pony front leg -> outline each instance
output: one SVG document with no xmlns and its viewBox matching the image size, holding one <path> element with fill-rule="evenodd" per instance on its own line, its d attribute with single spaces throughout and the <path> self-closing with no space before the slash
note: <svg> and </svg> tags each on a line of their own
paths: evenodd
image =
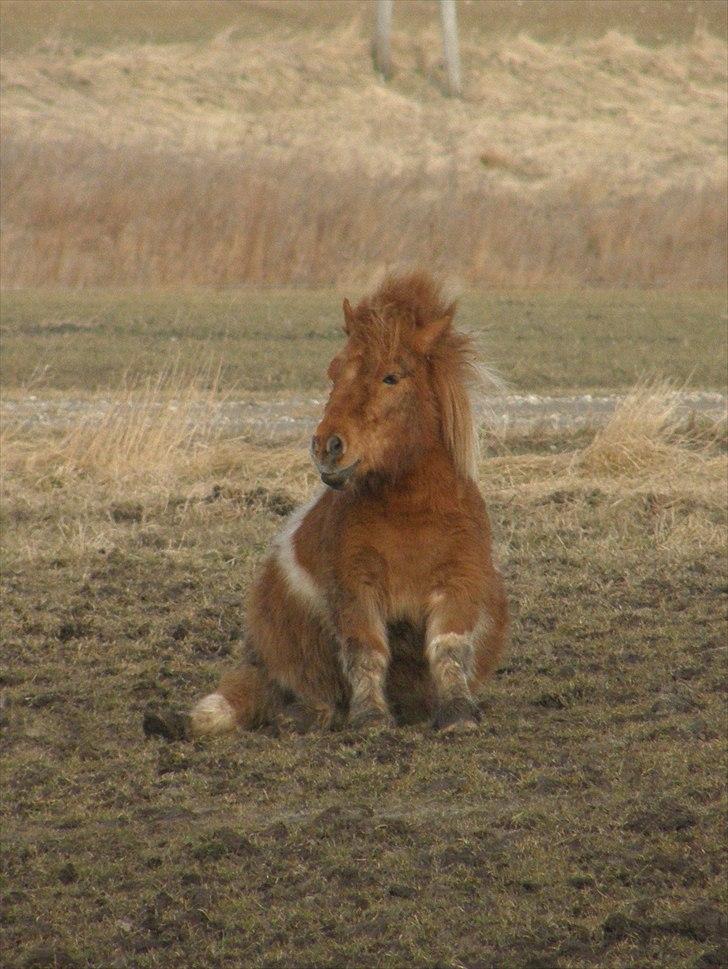
<svg viewBox="0 0 728 969">
<path fill-rule="evenodd" d="M 350 610 L 342 617 L 340 635 L 342 669 L 351 689 L 350 699 L 349 722 L 355 728 L 380 725 L 391 726 L 394 722 L 387 703 L 384 690 L 390 655 L 385 629 L 382 621 L 358 611 Z"/>
<path fill-rule="evenodd" d="M 476 618 L 469 614 L 469 610 L 459 610 L 451 602 L 447 608 L 443 605 L 433 613 L 427 626 L 426 637 L 426 655 L 430 669 L 436 696 L 436 705 L 433 723 L 434 727 L 448 732 L 475 728 L 481 718 L 480 711 L 472 697 L 469 685 L 474 669 L 474 646 Z"/>
</svg>

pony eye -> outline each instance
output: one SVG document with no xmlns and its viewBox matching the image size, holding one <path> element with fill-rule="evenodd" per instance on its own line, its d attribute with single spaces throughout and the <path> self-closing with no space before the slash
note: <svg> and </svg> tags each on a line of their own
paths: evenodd
<svg viewBox="0 0 728 969">
<path fill-rule="evenodd" d="M 389 373 L 383 379 L 384 384 L 392 385 L 397 384 L 400 378 L 399 375 L 394 373 Z"/>
</svg>

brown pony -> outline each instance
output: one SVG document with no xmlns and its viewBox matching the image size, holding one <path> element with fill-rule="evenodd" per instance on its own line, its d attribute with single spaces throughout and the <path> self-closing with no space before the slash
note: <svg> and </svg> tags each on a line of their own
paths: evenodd
<svg viewBox="0 0 728 969">
<path fill-rule="evenodd" d="M 432 716 L 436 727 L 451 730 L 475 726 L 480 716 L 473 697 L 498 662 L 507 628 L 507 607 L 501 577 L 492 563 L 489 519 L 476 483 L 477 440 L 469 396 L 477 376 L 470 339 L 452 329 L 455 303 L 444 304 L 438 287 L 424 272 L 389 279 L 354 309 L 344 300 L 346 344 L 330 363 L 331 395 L 310 446 L 313 460 L 327 489 L 292 516 L 264 563 L 252 590 L 242 665 L 224 676 L 216 692 L 199 701 L 191 713 L 192 732 L 199 735 L 263 725 L 293 703 L 326 727 L 346 716 L 354 728 Z"/>
</svg>

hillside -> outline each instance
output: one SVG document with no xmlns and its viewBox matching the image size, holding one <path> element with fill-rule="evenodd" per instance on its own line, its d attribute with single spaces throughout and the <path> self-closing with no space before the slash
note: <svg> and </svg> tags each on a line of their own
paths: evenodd
<svg viewBox="0 0 728 969">
<path fill-rule="evenodd" d="M 256 4 L 213 36 L 164 43 L 115 40 L 86 45 L 62 33 L 3 56 L 3 171 L 5 186 L 6 283 L 325 282 L 415 256 L 459 272 L 468 281 L 719 285 L 724 265 L 726 149 L 726 44 L 700 26 L 688 37 L 644 43 L 614 28 L 599 36 L 536 40 L 526 34 L 490 33 L 468 23 L 468 6 L 463 4 L 462 51 L 466 80 L 463 100 L 445 97 L 437 19 L 420 15 L 400 25 L 393 37 L 394 79 L 386 84 L 371 69 L 368 10 L 360 5 L 323 8 L 320 29 L 288 19 L 298 7 Z M 271 28 L 262 34 L 264 14 Z"/>
</svg>

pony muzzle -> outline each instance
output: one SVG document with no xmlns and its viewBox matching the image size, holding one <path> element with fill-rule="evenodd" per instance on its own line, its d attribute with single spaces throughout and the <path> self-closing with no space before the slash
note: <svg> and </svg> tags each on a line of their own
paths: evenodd
<svg viewBox="0 0 728 969">
<path fill-rule="evenodd" d="M 322 481 L 329 487 L 336 489 L 342 489 L 351 477 L 359 462 L 359 458 L 343 467 L 339 466 L 344 463 L 347 449 L 346 441 L 336 433 L 331 434 L 317 433 L 311 440 L 311 455 Z"/>
</svg>

